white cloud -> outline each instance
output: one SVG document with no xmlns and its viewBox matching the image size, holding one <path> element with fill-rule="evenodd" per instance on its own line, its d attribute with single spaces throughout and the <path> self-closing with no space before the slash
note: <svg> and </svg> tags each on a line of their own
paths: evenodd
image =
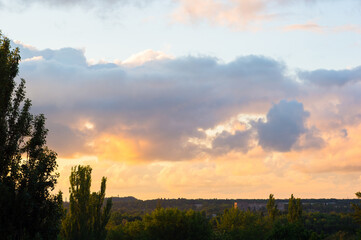
<svg viewBox="0 0 361 240">
<path fill-rule="evenodd" d="M 135 54 L 131 56 L 127 59 L 123 61 L 120 61 L 116 62 L 117 64 L 122 65 L 129 66 L 133 67 L 142 65 L 148 62 L 154 61 L 158 61 L 167 59 L 171 59 L 175 58 L 163 52 L 159 51 L 155 51 L 151 49 L 148 49 L 136 54 Z"/>
<path fill-rule="evenodd" d="M 44 59 L 43 56 L 35 56 L 31 58 L 27 58 L 23 60 L 20 60 L 24 62 L 36 61 L 40 61 Z"/>
</svg>

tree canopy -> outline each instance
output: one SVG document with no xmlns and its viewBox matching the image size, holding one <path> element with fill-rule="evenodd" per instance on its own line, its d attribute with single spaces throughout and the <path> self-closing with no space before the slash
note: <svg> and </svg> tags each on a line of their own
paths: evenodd
<svg viewBox="0 0 361 240">
<path fill-rule="evenodd" d="M 45 118 L 43 114 L 35 116 L 30 113 L 31 101 L 25 97 L 25 80 L 21 78 L 18 84 L 15 79 L 18 75 L 20 56 L 18 48 L 11 49 L 10 40 L 0 33 L 0 207 L 0 234 L 7 239 L 55 239 L 59 231 L 62 212 L 62 194 L 52 195 L 59 174 L 54 172 L 57 167 L 56 159 L 58 155 L 46 146 L 46 137 L 48 131 L 45 127 Z"/>
<path fill-rule="evenodd" d="M 78 166 L 72 168 L 70 179 L 70 205 L 65 219 L 62 224 L 62 230 L 61 234 L 63 238 L 71 240 L 71 239 L 78 240 L 100 240 L 106 238 L 106 231 L 105 227 L 109 220 L 112 203 L 111 199 L 108 199 L 104 208 L 102 208 L 105 197 L 106 181 L 105 177 L 102 178 L 100 191 L 91 193 L 90 191 L 91 183 L 91 174 L 92 170 L 90 166 Z"/>
</svg>

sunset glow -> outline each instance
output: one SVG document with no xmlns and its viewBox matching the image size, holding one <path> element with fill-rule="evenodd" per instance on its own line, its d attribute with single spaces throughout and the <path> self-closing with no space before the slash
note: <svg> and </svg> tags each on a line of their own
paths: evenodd
<svg viewBox="0 0 361 240">
<path fill-rule="evenodd" d="M 60 178 L 56 189 L 68 194 L 71 167 L 80 164 L 90 164 L 93 169 L 93 177 L 98 183 L 103 175 L 107 177 L 107 196 L 133 196 L 140 199 L 167 198 L 266 198 L 271 192 L 278 198 L 287 198 L 292 193 L 303 198 L 352 198 L 361 187 L 361 3 L 355 0 L 336 1 L 226 0 L 79 1 L 50 1 L 0 0 L 0 17 L 2 33 L 10 38 L 14 47 L 19 47 L 22 58 L 18 80 L 23 77 L 27 83 L 27 93 L 33 104 L 32 113 L 45 113 L 49 147 L 57 152 Z"/>
</svg>

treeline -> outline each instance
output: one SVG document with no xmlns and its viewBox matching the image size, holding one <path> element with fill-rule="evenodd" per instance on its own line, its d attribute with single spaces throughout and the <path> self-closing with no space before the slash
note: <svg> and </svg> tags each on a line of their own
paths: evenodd
<svg viewBox="0 0 361 240">
<path fill-rule="evenodd" d="M 306 240 L 329 239 L 360 239 L 359 225 L 352 214 L 329 213 L 303 213 L 301 200 L 293 197 L 290 198 L 287 211 L 282 212 L 278 210 L 276 201 L 271 194 L 267 204 L 267 212 L 259 211 L 243 210 L 234 207 L 227 209 L 221 214 L 217 216 L 208 217 L 204 211 L 184 210 L 180 210 L 176 208 L 165 208 L 159 207 L 150 213 L 142 216 L 137 215 L 123 214 L 117 211 L 113 212 L 107 227 L 108 230 L 107 239 L 112 240 L 122 239 L 127 240 L 164 240 L 168 239 L 199 240 L 229 240 L 248 239 L 246 240 L 259 239 L 280 240 L 285 239 Z"/>
<path fill-rule="evenodd" d="M 112 197 L 113 207 L 112 206 L 113 211 L 135 215 L 143 215 L 147 213 L 151 213 L 159 205 L 165 208 L 177 208 L 180 210 L 187 210 L 191 209 L 197 211 L 204 211 L 208 217 L 214 214 L 218 215 L 223 213 L 225 209 L 231 208 L 236 201 L 238 204 L 238 208 L 245 210 L 254 210 L 266 212 L 267 199 L 184 199 L 186 198 L 170 199 L 162 198 L 150 200 L 140 200 L 133 197 Z M 304 212 L 337 213 L 350 213 L 355 212 L 351 205 L 357 204 L 359 200 L 355 199 L 302 199 L 302 204 Z M 288 199 L 278 199 L 277 202 L 280 211 L 287 211 L 288 205 Z M 67 207 L 69 203 L 63 203 Z"/>
</svg>

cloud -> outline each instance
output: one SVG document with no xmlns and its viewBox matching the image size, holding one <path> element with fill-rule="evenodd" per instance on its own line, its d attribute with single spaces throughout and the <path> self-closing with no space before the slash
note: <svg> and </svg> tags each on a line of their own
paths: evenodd
<svg viewBox="0 0 361 240">
<path fill-rule="evenodd" d="M 305 149 L 316 149 L 318 150 L 324 147 L 325 147 L 326 144 L 319 130 L 313 126 L 312 128 L 306 130 L 306 132 L 298 138 L 297 142 L 293 144 L 293 149 L 297 151 L 301 151 Z"/>
<path fill-rule="evenodd" d="M 293 146 L 297 141 L 301 135 L 308 131 L 305 125 L 305 121 L 309 116 L 309 112 L 305 111 L 303 107 L 303 104 L 296 101 L 289 101 L 283 100 L 276 104 L 272 107 L 267 114 L 267 121 L 265 122 L 260 121 L 255 124 L 255 126 L 258 132 L 259 143 L 264 149 L 280 151 L 281 152 L 290 151 Z"/>
<path fill-rule="evenodd" d="M 237 30 L 245 30 L 249 29 L 254 30 L 258 30 L 263 22 L 274 20 L 276 18 L 281 14 L 278 12 L 273 12 L 274 6 L 281 7 L 292 4 L 300 1 L 286 0 L 227 0 L 223 1 L 213 0 L 176 0 L 179 2 L 179 6 L 172 15 L 174 21 L 184 23 L 190 23 L 206 21 L 214 25 L 218 25 L 230 27 Z M 295 26 L 289 26 L 292 28 L 308 27 L 309 28 L 313 26 Z M 308 3 L 317 2 L 310 0 L 303 0 L 303 2 Z"/>
<path fill-rule="evenodd" d="M 142 65 L 147 62 L 154 61 L 156 61 L 168 59 L 172 59 L 173 57 L 164 53 L 160 51 L 155 51 L 151 49 L 147 49 L 147 50 L 141 52 L 133 55 L 131 56 L 127 59 L 123 61 L 119 61 L 119 63 L 117 64 L 124 65 L 133 66 L 138 66 Z"/>
<path fill-rule="evenodd" d="M 322 33 L 324 30 L 324 28 L 316 23 L 312 22 L 307 22 L 309 23 L 301 24 L 295 24 L 286 26 L 282 29 L 285 31 L 291 31 L 300 30 L 307 31 L 311 31 L 319 33 Z"/>
<path fill-rule="evenodd" d="M 361 125 L 359 121 L 356 125 L 350 126 L 347 130 L 347 136 L 345 136 L 345 129 L 337 130 L 332 134 L 328 133 L 327 145 L 318 151 L 312 151 L 312 158 L 309 158 L 305 152 L 301 152 L 298 156 L 291 157 L 295 163 L 294 168 L 303 172 L 316 174 L 339 173 L 343 174 L 342 176 L 346 176 L 345 174 L 356 173 L 360 173 L 360 165 L 359 161 L 361 154 L 359 146 L 360 139 Z M 299 159 L 308 159 L 303 161 Z"/>
<path fill-rule="evenodd" d="M 341 129 L 342 136 L 346 138 L 347 138 L 348 134 L 348 133 L 347 129 Z"/>
<path fill-rule="evenodd" d="M 298 74 L 300 78 L 317 85 L 320 86 L 324 87 L 339 86 L 343 86 L 349 83 L 353 83 L 358 82 L 361 80 L 361 67 L 357 67 L 349 70 L 348 69 L 342 70 L 330 70 L 320 69 L 312 71 L 300 71 Z"/>
<path fill-rule="evenodd" d="M 282 100 L 277 104 L 273 105 L 267 114 L 266 118 L 259 116 L 254 116 L 247 121 L 245 118 L 232 119 L 227 123 L 220 124 L 213 129 L 200 130 L 206 134 L 201 138 L 195 139 L 191 137 L 190 142 L 204 148 L 206 152 L 208 152 L 212 155 L 222 155 L 233 151 L 246 153 L 257 146 L 257 144 L 267 151 L 286 152 L 293 151 L 301 151 L 307 149 L 320 149 L 326 145 L 319 130 L 314 126 L 307 128 L 306 124 L 306 120 L 309 116 L 309 112 L 305 111 L 302 103 L 295 101 L 290 101 Z"/>
<path fill-rule="evenodd" d="M 278 101 L 283 98 L 298 95 L 298 83 L 289 78 L 284 74 L 286 70 L 284 65 L 272 59 L 259 56 L 248 56 L 240 57 L 229 63 L 222 63 L 211 57 L 196 57 L 188 56 L 179 58 L 148 61 L 141 65 L 130 67 L 108 63 L 88 65 L 82 50 L 66 48 L 57 50 L 37 50 L 20 45 L 22 54 L 26 59 L 41 55 L 42 61 L 27 61 L 21 63 L 21 77 L 26 78 L 29 96 L 33 101 L 33 111 L 45 113 L 48 119 L 48 125 L 51 130 L 49 134 L 49 142 L 63 157 L 71 155 L 64 145 L 58 143 L 61 141 L 70 142 L 74 139 L 82 139 L 73 144 L 86 154 L 96 154 L 97 149 L 89 147 L 92 143 L 103 142 L 105 134 L 112 139 L 116 139 L 120 143 L 106 150 L 110 152 L 122 151 L 123 143 L 134 142 L 138 153 L 132 161 L 178 160 L 189 159 L 199 154 L 202 149 L 187 142 L 189 138 L 201 136 L 199 128 L 208 129 L 238 114 L 252 109 L 262 113 L 267 107 L 264 102 Z M 91 131 L 81 131 L 78 125 L 87 121 L 95 126 Z M 60 134 L 59 124 L 67 127 L 67 134 Z M 109 158 L 110 154 L 104 154 L 103 158 Z"/>
<path fill-rule="evenodd" d="M 361 34 L 361 26 L 359 25 L 352 24 L 348 24 L 346 25 L 338 26 L 333 29 L 334 32 L 354 32 L 360 34 Z"/>
<path fill-rule="evenodd" d="M 316 23 L 312 21 L 308 21 L 307 23 L 299 24 L 295 24 L 284 26 L 283 29 L 285 31 L 309 31 L 319 33 L 329 33 L 327 34 L 335 33 L 352 32 L 357 34 L 361 33 L 361 26 L 353 24 L 342 25 L 338 26 L 323 26 Z"/>
<path fill-rule="evenodd" d="M 33 101 L 32 113 L 45 113 L 49 130 L 48 145 L 58 153 L 61 176 L 59 187 L 66 192 L 71 164 L 91 164 L 94 169 L 94 179 L 100 179 L 104 174 L 109 178 L 109 195 L 132 195 L 143 198 L 172 197 L 264 197 L 265 190 L 287 197 L 292 189 L 298 189 L 298 195 L 313 197 L 328 197 L 331 190 L 337 189 L 333 196 L 341 197 L 351 191 L 350 182 L 359 181 L 359 171 L 361 124 L 360 96 L 361 86 L 357 80 L 349 80 L 340 87 L 326 88 L 309 80 L 299 81 L 297 77 L 290 76 L 284 63 L 262 56 L 242 56 L 228 63 L 209 56 L 188 56 L 159 60 L 155 58 L 135 66 L 105 62 L 89 65 L 83 50 L 68 48 L 56 50 L 39 50 L 29 46 L 20 45 L 23 59 L 41 58 L 41 61 L 21 61 L 19 75 L 27 80 L 27 94 Z M 201 141 L 207 139 L 210 146 L 192 143 L 190 139 Z M 354 178 L 344 178 L 345 173 L 358 175 Z M 316 187 L 311 189 L 304 187 L 305 183 Z M 355 75 L 355 69 L 347 70 Z"/>
<path fill-rule="evenodd" d="M 253 136 L 252 135 L 252 131 L 250 130 L 247 130 L 243 131 L 237 131 L 233 134 L 229 133 L 230 132 L 225 131 L 221 134 L 215 138 L 215 139 L 212 143 L 212 153 L 223 154 L 232 151 L 247 153 L 254 145 L 252 145 Z"/>
<path fill-rule="evenodd" d="M 152 1 L 153 0 L 35 0 L 31 1 L 21 0 L 15 0 L 15 2 L 16 2 L 27 5 L 32 5 L 36 3 L 39 4 L 44 4 L 48 6 L 55 7 L 64 7 L 79 6 L 87 8 L 93 8 L 97 6 L 104 7 L 112 7 L 117 6 L 134 5 L 132 6 L 142 7 Z"/>
<path fill-rule="evenodd" d="M 46 114 L 49 131 L 48 144 L 62 157 L 96 156 L 99 162 L 107 161 L 134 164 L 144 164 L 145 162 L 180 161 L 202 158 L 222 158 L 232 153 L 242 154 L 243 158 L 252 154 L 257 150 L 266 159 L 268 154 L 278 153 L 289 154 L 295 152 L 305 158 L 312 158 L 315 152 L 320 152 L 329 148 L 329 141 L 342 135 L 342 139 L 346 139 L 344 129 L 351 135 L 352 126 L 359 123 L 361 118 L 359 90 L 361 86 L 354 81 L 340 88 L 327 89 L 309 81 L 300 82 L 288 76 L 287 69 L 283 63 L 261 56 L 242 56 L 228 63 L 223 63 L 215 58 L 206 56 L 200 57 L 189 56 L 167 59 L 147 61 L 140 65 L 130 67 L 121 64 L 107 63 L 89 65 L 84 56 L 84 51 L 75 49 L 41 50 L 20 45 L 24 58 L 42 57 L 42 61 L 23 61 L 20 65 L 20 76 L 27 80 L 28 95 L 33 101 L 33 112 Z M 208 139 L 207 130 L 227 125 L 231 119 L 235 119 L 230 126 L 216 133 L 209 141 L 211 148 L 189 142 L 190 139 Z M 253 116 L 247 124 L 238 116 Z M 267 121 L 256 120 L 267 113 Z M 282 99 L 297 99 L 290 102 Z"/>
<path fill-rule="evenodd" d="M 204 0 L 179 0 L 180 4 L 179 8 L 173 13 L 174 20 L 184 23 L 198 21 L 203 19 L 207 20 L 212 24 L 231 26 L 238 29 L 245 29 L 251 22 L 258 21 L 262 21 L 271 17 L 271 16 L 265 13 L 266 7 L 265 2 L 261 0 L 246 0 L 226 1 Z"/>
<path fill-rule="evenodd" d="M 43 60 L 43 57 L 41 56 L 34 56 L 36 57 L 28 58 L 27 58 L 21 61 L 27 62 L 30 61 L 39 61 Z"/>
</svg>

